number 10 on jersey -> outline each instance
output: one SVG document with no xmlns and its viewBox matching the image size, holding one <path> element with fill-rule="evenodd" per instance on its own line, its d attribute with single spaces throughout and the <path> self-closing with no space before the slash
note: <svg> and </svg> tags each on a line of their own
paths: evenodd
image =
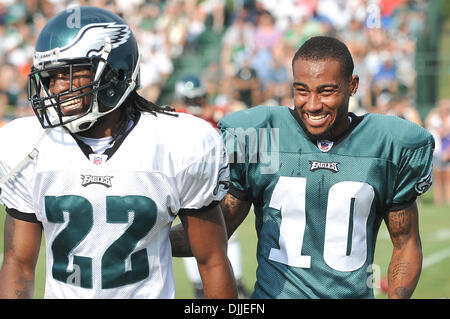
<svg viewBox="0 0 450 319">
<path fill-rule="evenodd" d="M 329 189 L 326 215 L 323 257 L 327 265 L 338 271 L 353 271 L 363 266 L 367 258 L 367 231 L 366 226 L 374 196 L 374 190 L 372 186 L 364 182 L 344 181 L 335 184 Z M 295 267 L 306 268 L 311 268 L 311 256 L 302 255 L 302 251 L 305 229 L 308 222 L 308 217 L 306 213 L 306 191 L 307 179 L 299 177 L 287 177 L 281 176 L 274 189 L 269 206 L 281 211 L 281 218 L 279 244 L 279 248 L 271 248 L 268 259 Z"/>
</svg>

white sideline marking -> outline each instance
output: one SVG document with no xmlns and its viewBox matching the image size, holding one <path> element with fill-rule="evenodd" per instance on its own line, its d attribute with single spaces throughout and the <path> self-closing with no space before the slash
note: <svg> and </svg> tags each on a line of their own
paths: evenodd
<svg viewBox="0 0 450 319">
<path fill-rule="evenodd" d="M 450 257 L 450 248 L 449 248 L 437 252 L 423 259 L 422 269 L 428 268 L 429 267 L 446 259 Z"/>
<path fill-rule="evenodd" d="M 445 229 L 440 229 L 435 232 L 433 237 L 432 238 L 433 240 L 438 241 L 449 240 L 450 238 L 450 228 L 443 228 Z"/>
</svg>

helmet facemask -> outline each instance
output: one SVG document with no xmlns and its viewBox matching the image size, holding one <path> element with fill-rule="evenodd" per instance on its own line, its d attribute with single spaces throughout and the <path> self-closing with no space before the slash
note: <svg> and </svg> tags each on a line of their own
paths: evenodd
<svg viewBox="0 0 450 319">
<path fill-rule="evenodd" d="M 100 85 L 100 76 L 98 77 L 94 74 L 95 66 L 99 64 L 99 58 L 86 58 L 88 59 L 70 60 L 61 60 L 55 63 L 48 63 L 40 68 L 33 67 L 28 79 L 28 95 L 35 113 L 44 128 L 51 128 L 64 125 L 65 126 L 84 117 L 98 107 L 97 95 L 98 91 L 108 87 L 109 83 L 107 82 Z M 57 73 L 68 75 L 68 81 L 69 85 L 68 90 L 57 93 L 50 92 L 50 82 L 51 76 Z M 90 80 L 88 84 L 83 86 L 73 87 L 73 74 L 78 70 L 83 70 L 85 69 L 90 71 Z M 83 109 L 76 114 L 72 115 L 65 115 L 61 108 L 65 104 L 69 104 L 75 102 L 80 99 L 83 104 Z M 80 131 L 88 129 L 91 125 L 85 124 L 78 128 L 73 127 L 74 131 Z"/>
<path fill-rule="evenodd" d="M 120 106 L 134 89 L 139 86 L 139 63 L 140 58 L 136 41 L 129 27 L 121 18 L 106 10 L 94 7 L 80 7 L 80 26 L 75 28 L 66 24 L 71 12 L 62 12 L 50 20 L 40 33 L 36 44 L 32 70 L 28 77 L 28 96 L 34 111 L 44 129 L 63 126 L 73 133 L 89 130 L 99 118 L 112 112 Z M 90 70 L 89 77 L 82 80 L 84 72 L 78 72 L 74 79 L 73 74 L 79 70 Z M 65 81 L 60 83 L 56 82 L 50 86 L 51 75 L 59 74 L 54 81 Z M 77 77 L 82 79 L 78 82 Z M 75 104 L 77 102 L 85 105 Z"/>
</svg>

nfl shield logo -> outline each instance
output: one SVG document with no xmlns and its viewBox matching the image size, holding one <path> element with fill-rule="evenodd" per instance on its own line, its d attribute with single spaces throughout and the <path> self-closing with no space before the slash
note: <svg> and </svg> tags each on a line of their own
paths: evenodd
<svg viewBox="0 0 450 319">
<path fill-rule="evenodd" d="M 100 165 L 102 162 L 102 158 L 100 157 L 94 157 L 93 162 L 93 164 L 98 165 Z"/>
<path fill-rule="evenodd" d="M 324 140 L 319 140 L 321 141 L 317 141 L 317 145 L 319 149 L 323 152 L 327 152 L 332 148 L 333 144 L 333 142 L 332 141 Z"/>
<path fill-rule="evenodd" d="M 90 156 L 89 157 L 91 162 L 95 165 L 100 165 L 104 163 L 106 161 L 107 157 L 106 155 L 100 154 L 90 154 Z"/>
</svg>

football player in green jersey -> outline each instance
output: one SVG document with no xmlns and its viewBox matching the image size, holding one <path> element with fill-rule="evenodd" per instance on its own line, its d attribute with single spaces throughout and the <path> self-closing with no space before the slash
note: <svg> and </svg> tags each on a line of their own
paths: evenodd
<svg viewBox="0 0 450 319">
<path fill-rule="evenodd" d="M 255 225 L 258 237 L 257 252 L 257 279 L 252 297 L 257 298 L 373 298 L 373 259 L 377 235 L 381 222 L 385 220 L 393 245 L 393 250 L 388 270 L 389 298 L 407 298 L 411 296 L 419 279 L 422 261 L 421 243 L 418 226 L 418 211 L 415 199 L 431 186 L 431 168 L 434 141 L 431 135 L 422 127 L 397 117 L 374 114 L 356 115 L 348 111 L 349 97 L 357 91 L 359 79 L 353 72 L 352 56 L 345 44 L 334 38 L 321 36 L 309 39 L 297 50 L 292 63 L 294 83 L 294 108 L 260 106 L 228 115 L 218 124 L 229 153 L 231 188 L 221 203 L 229 235 L 243 222 L 253 204 L 256 221 Z M 175 255 L 185 253 L 176 240 L 175 231 L 172 236 Z"/>
</svg>

